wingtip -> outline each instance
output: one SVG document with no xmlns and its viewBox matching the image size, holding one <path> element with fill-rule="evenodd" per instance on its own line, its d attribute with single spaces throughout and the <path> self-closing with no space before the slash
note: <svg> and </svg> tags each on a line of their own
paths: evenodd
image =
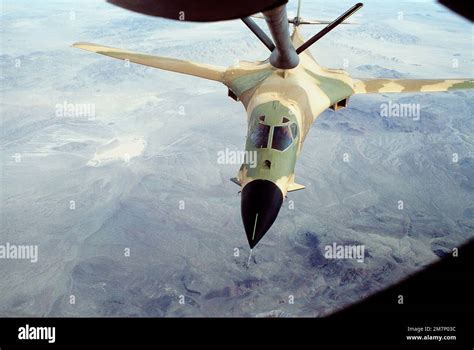
<svg viewBox="0 0 474 350">
<path fill-rule="evenodd" d="M 71 47 L 78 48 L 82 48 L 87 45 L 92 45 L 91 43 L 85 42 L 76 42 L 72 44 Z"/>
</svg>

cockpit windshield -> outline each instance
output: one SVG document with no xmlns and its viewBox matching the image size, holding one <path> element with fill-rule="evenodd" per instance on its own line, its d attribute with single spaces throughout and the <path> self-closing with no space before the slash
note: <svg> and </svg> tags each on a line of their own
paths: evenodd
<svg viewBox="0 0 474 350">
<path fill-rule="evenodd" d="M 275 126 L 274 129 L 272 143 L 272 148 L 280 151 L 284 151 L 285 150 L 291 145 L 292 141 L 292 137 L 289 126 Z"/>
<path fill-rule="evenodd" d="M 249 139 L 252 145 L 256 148 L 265 148 L 270 147 L 269 142 L 270 135 L 273 135 L 270 141 L 272 150 L 284 151 L 290 147 L 294 140 L 296 140 L 298 136 L 298 128 L 296 123 L 289 123 L 289 118 L 283 117 L 282 121 L 285 125 L 279 125 L 273 126 L 265 124 L 266 120 L 265 116 L 260 116 L 259 118 L 255 118 L 252 126 L 251 124 Z"/>
<path fill-rule="evenodd" d="M 258 123 L 253 130 L 250 135 L 250 140 L 253 145 L 257 148 L 265 148 L 267 147 L 270 129 L 270 126 L 259 123 Z"/>
</svg>

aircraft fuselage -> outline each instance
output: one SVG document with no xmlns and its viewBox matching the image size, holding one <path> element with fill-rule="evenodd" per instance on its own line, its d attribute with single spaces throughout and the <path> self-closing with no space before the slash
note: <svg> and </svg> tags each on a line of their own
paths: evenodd
<svg viewBox="0 0 474 350">
<path fill-rule="evenodd" d="M 353 94 L 352 80 L 345 71 L 327 69 L 319 66 L 309 52 L 300 55 L 300 62 L 297 67 L 287 70 L 276 69 L 267 62 L 241 62 L 238 66 L 229 68 L 225 75 L 232 77 L 232 83 L 227 86 L 243 103 L 247 111 L 248 129 L 246 145 L 246 152 L 255 152 L 257 164 L 242 164 L 237 177 L 242 189 L 241 213 L 249 244 L 253 248 L 274 223 L 287 192 L 304 187 L 295 184 L 295 166 L 306 136 L 317 117 L 329 107 Z M 303 41 L 296 28 L 292 36 L 295 47 Z"/>
</svg>

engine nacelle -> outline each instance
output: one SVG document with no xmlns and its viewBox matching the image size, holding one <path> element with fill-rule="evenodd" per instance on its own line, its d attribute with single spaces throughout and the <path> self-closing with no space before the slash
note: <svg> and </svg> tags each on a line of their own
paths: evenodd
<svg viewBox="0 0 474 350">
<path fill-rule="evenodd" d="M 349 98 L 346 98 L 337 102 L 333 105 L 329 107 L 329 108 L 333 110 L 338 110 L 347 107 L 348 102 Z"/>
</svg>

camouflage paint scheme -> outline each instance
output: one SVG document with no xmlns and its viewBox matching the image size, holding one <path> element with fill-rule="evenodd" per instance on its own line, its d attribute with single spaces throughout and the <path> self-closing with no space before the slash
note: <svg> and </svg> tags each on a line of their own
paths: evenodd
<svg viewBox="0 0 474 350">
<path fill-rule="evenodd" d="M 345 70 L 324 68 L 318 64 L 308 50 L 300 54 L 300 63 L 296 68 L 285 70 L 274 68 L 267 60 L 258 62 L 240 61 L 237 65 L 227 68 L 132 52 L 89 43 L 75 43 L 74 47 L 143 65 L 196 76 L 211 80 L 219 81 L 226 85 L 238 100 L 242 102 L 247 112 L 247 119 L 250 126 L 260 115 L 265 115 L 271 126 L 280 125 L 283 115 L 298 125 L 299 135 L 292 145 L 283 152 L 269 148 L 257 149 L 247 140 L 246 151 L 256 151 L 258 166 L 252 169 L 247 164 L 243 164 L 238 173 L 237 181 L 243 187 L 253 179 L 265 179 L 275 182 L 285 196 L 288 190 L 305 188 L 294 183 L 295 177 L 294 170 L 297 157 L 302 149 L 303 143 L 313 123 L 321 113 L 338 102 L 347 99 L 353 94 L 376 93 L 432 92 L 474 88 L 474 82 L 470 79 L 422 79 L 418 80 L 400 79 L 352 79 Z M 298 27 L 294 27 L 291 39 L 295 48 L 305 43 L 300 34 Z M 271 161 L 271 169 L 266 168 L 263 164 L 265 160 Z"/>
<path fill-rule="evenodd" d="M 256 62 L 240 61 L 237 65 L 226 68 L 175 59 L 137 53 L 89 43 L 75 43 L 74 47 L 143 65 L 196 76 L 225 84 L 229 90 L 229 96 L 242 103 L 247 111 L 248 131 L 246 150 L 257 152 L 257 166 L 253 168 L 246 164 L 241 165 L 237 178 L 231 180 L 240 185 L 243 191 L 246 186 L 256 180 L 260 183 L 275 184 L 281 192 L 281 199 L 278 194 L 273 199 L 273 203 L 280 202 L 291 191 L 303 189 L 303 185 L 295 183 L 295 163 L 302 149 L 305 138 L 315 120 L 322 112 L 331 107 L 335 109 L 345 107 L 348 98 L 354 94 L 381 93 L 432 92 L 474 88 L 473 79 L 438 79 L 434 80 L 384 79 L 352 79 L 345 70 L 329 69 L 319 65 L 307 49 L 299 54 L 299 65 L 291 69 L 279 69 L 272 66 L 268 60 Z M 255 230 L 258 216 L 263 207 L 273 205 L 269 202 L 260 202 L 261 193 L 256 192 L 256 196 L 245 202 L 252 207 L 258 201 L 256 216 L 246 220 L 243 213 L 244 224 L 251 249 L 269 228 L 268 223 L 260 224 L 262 233 L 255 239 Z M 278 125 L 290 125 L 297 123 L 298 134 L 289 147 L 282 151 L 272 149 L 271 143 L 274 127 Z M 260 116 L 265 116 L 264 123 L 270 127 L 267 148 L 256 148 L 249 137 L 253 129 L 259 122 Z M 290 38 L 295 49 L 305 43 L 296 25 Z M 273 208 L 276 216 L 280 208 Z M 257 182 L 248 188 L 257 186 Z"/>
</svg>

